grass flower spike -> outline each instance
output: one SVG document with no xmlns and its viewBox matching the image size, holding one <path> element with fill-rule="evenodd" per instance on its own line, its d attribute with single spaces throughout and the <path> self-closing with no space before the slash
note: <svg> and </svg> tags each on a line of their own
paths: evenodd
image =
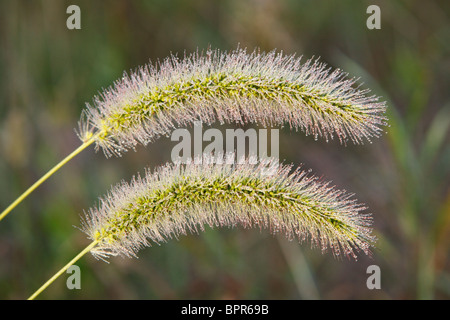
<svg viewBox="0 0 450 320">
<path fill-rule="evenodd" d="M 256 123 L 264 125 L 276 125 L 289 124 L 291 128 L 303 130 L 307 134 L 331 139 L 336 135 L 342 144 L 348 140 L 359 143 L 379 135 L 385 122 L 385 104 L 373 96 L 367 96 L 368 91 L 354 88 L 355 79 L 345 79 L 346 74 L 338 70 L 331 72 L 324 64 L 311 60 L 301 65 L 300 58 L 273 52 L 266 54 L 255 51 L 250 54 L 241 49 L 230 53 L 210 50 L 204 55 L 197 53 L 180 60 L 174 55 L 156 66 L 148 65 L 129 76 L 125 73 L 122 79 L 94 99 L 94 106 L 88 105 L 80 121 L 79 137 L 85 142 L 94 139 L 97 146 L 102 148 L 107 156 L 125 151 L 139 143 L 144 145 L 160 136 L 169 134 L 174 128 L 187 125 L 199 119 L 208 124 L 216 121 L 234 123 Z"/>
<path fill-rule="evenodd" d="M 324 251 L 330 249 L 335 256 L 343 255 L 356 258 L 359 251 L 369 254 L 375 239 L 371 234 L 371 215 L 363 212 L 366 208 L 352 199 L 352 195 L 337 189 L 298 169 L 292 172 L 292 167 L 280 165 L 272 175 L 264 174 L 267 163 L 255 165 L 248 160 L 241 164 L 232 165 L 220 164 L 199 165 L 195 164 L 179 165 L 167 165 L 152 172 L 148 171 L 143 178 L 139 177 L 133 179 L 131 183 L 123 182 L 112 189 L 106 197 L 100 199 L 99 206 L 88 210 L 82 223 L 82 229 L 93 242 L 65 267 L 66 268 L 89 251 L 97 257 L 104 259 L 112 255 L 135 256 L 138 250 L 154 242 L 159 243 L 186 233 L 201 230 L 206 226 L 235 226 L 267 228 L 274 233 L 283 231 L 289 238 L 298 237 L 301 241 L 309 240 L 313 246 L 319 247 Z M 54 280 L 55 276 L 41 288 L 33 298 Z"/>
<path fill-rule="evenodd" d="M 386 122 L 384 102 L 378 102 L 378 97 L 368 95 L 368 90 L 359 90 L 354 79 L 346 79 L 347 75 L 339 70 L 332 71 L 317 60 L 310 60 L 302 64 L 300 58 L 275 52 L 267 53 L 254 52 L 248 53 L 242 48 L 228 53 L 210 49 L 204 54 L 195 53 L 180 60 L 173 56 L 156 65 L 146 65 L 129 75 L 125 74 L 122 79 L 93 99 L 93 105 L 88 104 L 80 117 L 78 134 L 83 144 L 41 178 L 0 214 L 0 220 L 57 170 L 83 150 L 93 144 L 102 149 L 106 156 L 118 155 L 139 144 L 145 145 L 162 135 L 168 135 L 175 127 L 188 125 L 196 119 L 208 124 L 217 121 L 221 123 L 253 123 L 276 126 L 287 124 L 293 129 L 303 131 L 308 135 L 321 136 L 328 140 L 337 137 L 342 144 L 348 141 L 358 144 L 380 135 Z"/>
<path fill-rule="evenodd" d="M 291 166 L 279 166 L 275 173 L 267 175 L 264 170 L 267 165 L 273 166 L 274 162 L 255 164 L 247 160 L 242 165 L 210 164 L 166 165 L 153 173 L 147 172 L 144 178 L 138 177 L 133 179 L 131 183 L 123 183 L 113 188 L 107 196 L 101 199 L 99 208 L 90 209 L 83 222 L 83 229 L 98 245 L 91 251 L 98 256 L 120 255 L 133 256 L 142 246 L 146 246 L 151 242 L 163 242 L 172 237 L 191 231 L 203 230 L 203 225 L 216 226 L 235 226 L 268 228 L 273 232 L 284 232 L 289 237 L 296 236 L 303 240 L 307 239 L 324 250 L 330 248 L 335 255 L 345 254 L 356 258 L 355 250 L 361 250 L 367 254 L 372 241 L 368 225 L 370 221 L 369 215 L 359 213 L 366 208 L 350 199 L 352 195 L 334 188 L 303 171 L 297 170 L 290 174 Z"/>
</svg>

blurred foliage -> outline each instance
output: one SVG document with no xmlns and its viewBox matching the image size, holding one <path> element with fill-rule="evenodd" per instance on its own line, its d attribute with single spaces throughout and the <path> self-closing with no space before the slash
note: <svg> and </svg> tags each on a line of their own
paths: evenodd
<svg viewBox="0 0 450 320">
<path fill-rule="evenodd" d="M 367 204 L 373 214 L 378 242 L 372 258 L 362 257 L 357 261 L 338 260 L 317 250 L 270 235 L 266 230 L 214 229 L 142 250 L 138 259 L 112 258 L 110 265 L 86 255 L 78 264 L 82 271 L 82 290 L 67 290 L 63 276 L 40 296 L 46 299 L 368 299 L 450 299 L 450 164 L 450 108 L 449 85 L 450 9 L 448 1 L 337 1 L 269 0 L 121 1 L 1 0 L 0 6 L 0 205 L 3 209 L 44 173 L 80 144 L 74 132 L 81 110 L 101 88 L 108 87 L 125 72 L 150 61 L 209 47 L 231 50 L 238 46 L 269 51 L 275 49 L 308 57 L 314 56 L 361 79 L 365 86 L 388 101 L 390 124 L 383 137 L 363 146 L 342 146 L 335 142 L 325 143 L 284 129 L 280 137 L 280 158 L 311 169 L 342 188 L 353 191 L 358 199 Z M 78 229 L 79 216 L 114 184 L 122 179 L 129 180 L 133 174 L 169 161 L 173 142 L 164 137 L 153 144 L 128 153 L 119 159 L 106 159 L 90 147 L 44 184 L 0 223 L 0 299 L 24 299 L 89 243 Z M 381 7 L 381 30 L 366 29 L 367 8 L 372 3 Z M 81 30 L 68 30 L 66 9 L 71 3 L 81 7 Z M 366 269 L 371 263 L 381 267 L 381 290 L 368 290 Z"/>
</svg>

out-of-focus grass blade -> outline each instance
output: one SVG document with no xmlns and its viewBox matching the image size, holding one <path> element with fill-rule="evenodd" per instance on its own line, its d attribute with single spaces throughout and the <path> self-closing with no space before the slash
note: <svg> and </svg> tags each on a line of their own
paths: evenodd
<svg viewBox="0 0 450 320">
<path fill-rule="evenodd" d="M 421 150 L 420 157 L 420 161 L 424 167 L 428 167 L 435 158 L 442 146 L 445 141 L 450 129 L 450 103 L 447 103 L 443 108 L 438 111 L 433 120 L 428 130 Z"/>
</svg>

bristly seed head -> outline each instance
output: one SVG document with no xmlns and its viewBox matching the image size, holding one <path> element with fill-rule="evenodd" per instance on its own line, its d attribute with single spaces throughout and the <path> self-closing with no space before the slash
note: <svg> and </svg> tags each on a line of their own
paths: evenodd
<svg viewBox="0 0 450 320">
<path fill-rule="evenodd" d="M 140 143 L 144 145 L 163 135 L 169 134 L 174 128 L 187 125 L 198 119 L 207 124 L 217 121 L 221 123 L 257 123 L 263 125 L 276 125 L 289 124 L 292 129 L 304 131 L 308 135 L 321 136 L 327 140 L 337 137 L 342 144 L 350 140 L 357 145 L 382 133 L 381 126 L 387 125 L 384 113 L 387 106 L 375 96 L 368 96 L 368 90 L 359 90 L 355 79 L 347 79 L 346 74 L 339 70 L 332 71 L 324 64 L 312 59 L 301 65 L 300 58 L 275 52 L 263 53 L 256 51 L 249 54 L 242 48 L 229 53 L 210 49 L 204 55 L 197 52 L 182 59 L 172 56 L 157 65 L 149 64 L 128 75 L 124 74 L 123 78 L 94 98 L 93 106 L 88 104 L 80 119 L 78 136 L 84 141 L 95 136 L 96 148 L 101 147 L 106 156 L 118 155 Z"/>
<path fill-rule="evenodd" d="M 223 164 L 197 165 L 192 163 L 184 165 L 168 165 L 161 167 L 153 172 L 147 171 L 144 177 L 135 177 L 130 184 L 124 182 L 113 188 L 107 196 L 101 199 L 98 208 L 91 208 L 82 220 L 82 229 L 90 238 L 99 244 L 91 251 L 97 258 L 106 258 L 112 255 L 134 256 L 139 249 L 154 242 L 159 243 L 186 233 L 201 230 L 206 226 L 235 226 L 269 228 L 273 233 L 284 232 L 289 238 L 296 237 L 301 241 L 309 240 L 313 246 L 321 247 L 323 251 L 330 249 L 335 256 L 345 255 L 356 259 L 359 251 L 369 254 L 375 239 L 371 234 L 371 214 L 360 212 L 367 208 L 352 199 L 353 195 L 337 189 L 298 169 L 292 172 L 292 166 L 279 165 L 275 173 L 271 175 L 264 174 L 267 165 L 273 166 L 276 162 L 254 165 L 247 159 L 243 164 L 229 165 Z"/>
</svg>

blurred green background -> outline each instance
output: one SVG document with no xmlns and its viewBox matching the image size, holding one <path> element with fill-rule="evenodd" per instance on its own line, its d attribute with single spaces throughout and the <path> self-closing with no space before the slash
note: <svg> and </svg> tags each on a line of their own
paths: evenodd
<svg viewBox="0 0 450 320">
<path fill-rule="evenodd" d="M 246 0 L 70 1 L 52 0 L 34 1 L 0 0 L 0 210 L 5 208 L 43 174 L 80 144 L 74 131 L 82 109 L 100 90 L 113 84 L 122 74 L 150 61 L 162 60 L 171 53 L 182 54 L 209 47 L 231 50 L 238 46 L 269 51 L 275 49 L 309 58 L 313 56 L 360 79 L 364 86 L 388 102 L 389 126 L 382 137 L 362 146 L 343 146 L 283 129 L 280 136 L 280 158 L 313 169 L 314 173 L 355 194 L 358 200 L 367 204 L 374 216 L 374 230 L 379 240 L 372 258 L 361 256 L 357 262 L 333 257 L 305 244 L 290 242 L 258 229 L 213 229 L 141 250 L 138 259 L 114 258 L 107 264 L 88 255 L 78 262 L 82 273 L 81 290 L 67 290 L 64 275 L 39 297 L 45 299 L 450 299 L 450 293 L 450 142 L 450 104 L 449 87 L 450 9 L 448 1 L 356 1 Z M 91 147 L 78 156 L 37 190 L 0 223 L 0 299 L 24 299 L 89 243 L 84 234 L 73 226 L 79 226 L 79 216 L 114 184 L 144 169 L 167 163 L 174 143 L 163 137 L 151 145 L 126 153 L 123 157 L 107 159 Z M 377 4 L 381 10 L 381 31 L 366 28 L 367 6 Z M 66 8 L 73 3 L 81 8 L 81 30 L 68 30 Z M 366 268 L 374 263 L 381 269 L 381 290 L 368 290 Z"/>
</svg>

